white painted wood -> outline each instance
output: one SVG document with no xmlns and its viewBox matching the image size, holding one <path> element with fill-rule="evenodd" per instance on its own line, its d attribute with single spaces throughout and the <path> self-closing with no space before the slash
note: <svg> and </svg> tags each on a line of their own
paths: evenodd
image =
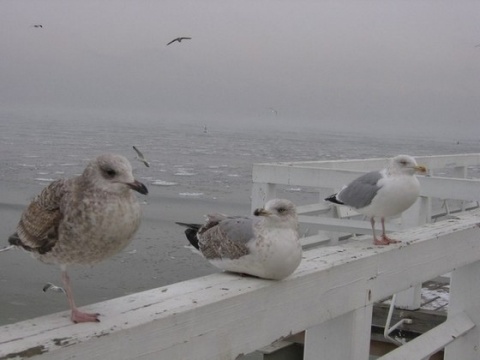
<svg viewBox="0 0 480 360">
<path fill-rule="evenodd" d="M 340 316 L 336 318 L 328 320 L 317 326 L 306 330 L 305 334 L 304 353 L 304 360 L 325 360 L 338 359 L 361 360 L 368 360 L 369 356 L 371 323 L 372 319 L 372 304 L 369 305 Z"/>
<path fill-rule="evenodd" d="M 10 358 L 15 354 L 41 354 L 34 358 L 54 360 L 81 359 L 115 360 L 128 359 L 196 359 L 200 360 L 235 359 L 240 353 L 248 353 L 285 337 L 319 325 L 370 305 L 394 293 L 453 270 L 480 260 L 480 229 L 478 225 L 480 210 L 459 214 L 458 218 L 409 230 L 394 236 L 403 243 L 381 247 L 372 246 L 370 237 L 336 246 L 322 247 L 305 252 L 301 265 L 293 275 L 282 281 L 271 281 L 226 274 L 216 274 L 87 306 L 86 310 L 102 313 L 101 323 L 75 325 L 70 322 L 68 311 L 6 326 L 0 327 L 0 358 Z M 476 280 L 480 279 L 477 265 L 467 270 Z M 354 347 L 363 351 L 360 342 L 354 342 Z M 472 302 L 479 304 L 480 300 L 475 295 Z M 476 294 L 477 290 L 469 290 L 467 295 Z M 330 360 L 346 360 L 338 357 Z"/>
<path fill-rule="evenodd" d="M 378 360 L 421 360 L 425 359 L 442 349 L 445 345 L 453 342 L 458 338 L 466 333 L 475 327 L 475 325 L 465 313 L 460 313 L 450 318 L 445 322 L 402 346 L 379 358 Z M 455 360 L 467 360 L 463 354 Z"/>
<path fill-rule="evenodd" d="M 268 200 L 275 198 L 276 194 L 276 185 L 272 183 L 267 182 L 263 183 L 259 183 L 257 182 L 252 185 L 251 211 L 253 212 L 255 209 L 263 207 Z"/>
<path fill-rule="evenodd" d="M 464 311 L 476 325 L 474 329 L 467 334 L 459 338 L 454 342 L 445 348 L 445 360 L 478 360 L 480 357 L 480 260 L 466 266 L 459 268 L 452 272 L 451 276 L 450 297 L 448 314 L 448 318 L 453 317 Z M 478 234 L 475 240 L 479 240 Z"/>
<path fill-rule="evenodd" d="M 419 309 L 421 305 L 421 295 L 422 285 L 423 284 L 419 283 L 406 290 L 400 292 L 396 294 L 396 298 L 395 307 L 400 309 L 415 310 Z"/>
<path fill-rule="evenodd" d="M 372 235 L 372 230 L 370 222 L 361 220 L 341 219 L 317 216 L 300 215 L 298 217 L 299 221 L 303 223 L 321 225 L 323 230 L 345 232 L 349 233 L 368 234 Z M 389 232 L 397 231 L 401 231 L 401 227 L 395 224 L 391 223 L 386 223 L 386 231 Z"/>
<path fill-rule="evenodd" d="M 277 164 L 273 167 L 265 164 L 255 164 L 253 167 L 253 179 L 254 183 L 266 184 L 275 182 L 276 184 L 302 186 L 335 188 L 339 184 L 347 184 L 363 173 L 358 171 L 317 168 L 312 168 L 296 166 L 288 166 L 281 164 Z M 432 197 L 476 201 L 480 200 L 480 180 L 476 179 L 463 179 L 439 177 L 430 177 L 418 176 L 421 186 L 420 195 L 428 197 Z"/>
</svg>

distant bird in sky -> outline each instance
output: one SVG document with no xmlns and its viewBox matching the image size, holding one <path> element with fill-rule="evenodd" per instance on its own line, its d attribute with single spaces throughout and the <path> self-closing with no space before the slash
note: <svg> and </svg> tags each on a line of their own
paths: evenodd
<svg viewBox="0 0 480 360">
<path fill-rule="evenodd" d="M 373 234 L 374 245 L 386 245 L 399 242 L 388 237 L 385 232 L 385 227 L 384 223 L 385 217 L 398 215 L 410 207 L 418 199 L 420 188 L 419 180 L 415 177 L 415 172 L 425 173 L 427 169 L 423 166 L 419 166 L 413 157 L 406 155 L 398 155 L 390 160 L 389 164 L 384 170 L 368 172 L 354 180 L 337 193 L 332 195 L 324 200 L 334 203 L 352 207 L 360 213 L 370 217 Z M 381 217 L 382 235 L 380 239 L 376 238 L 374 217 Z"/>
<path fill-rule="evenodd" d="M 272 107 L 270 107 L 269 109 L 276 117 L 278 115 L 278 111 Z"/>
<path fill-rule="evenodd" d="M 31 25 L 35 28 L 43 28 L 43 25 L 39 24 Z"/>
<path fill-rule="evenodd" d="M 150 167 L 150 165 L 148 161 L 146 159 L 141 151 L 135 146 L 133 146 L 134 151 L 136 152 L 138 156 L 134 158 L 137 160 L 143 163 L 146 167 Z"/>
<path fill-rule="evenodd" d="M 255 210 L 254 216 L 229 216 L 221 214 L 209 214 L 204 225 L 196 224 L 176 223 L 187 228 L 185 234 L 190 243 L 213 265 L 222 270 L 256 276 L 262 278 L 280 280 L 292 274 L 300 263 L 302 255 L 302 248 L 299 240 L 298 227 L 298 222 L 295 205 L 287 199 L 272 199 L 266 203 L 265 207 Z"/>
<path fill-rule="evenodd" d="M 192 38 L 190 37 L 178 37 L 172 40 L 168 43 L 167 42 L 167 46 L 177 41 L 180 43 L 183 40 L 189 40 Z"/>
<path fill-rule="evenodd" d="M 85 322 L 98 322 L 99 314 L 82 312 L 76 307 L 67 270 L 68 265 L 81 264 L 92 265 L 114 255 L 126 247 L 131 241 L 140 224 L 141 218 L 141 209 L 133 190 L 145 195 L 149 192 L 145 186 L 134 178 L 131 165 L 125 157 L 114 154 L 105 154 L 91 160 L 81 175 L 72 178 L 56 180 L 43 189 L 40 194 L 35 197 L 22 214 L 15 233 L 8 238 L 9 243 L 30 252 L 32 256 L 46 264 L 60 265 L 63 284 L 71 311 L 71 319 L 74 323 Z"/>
</svg>

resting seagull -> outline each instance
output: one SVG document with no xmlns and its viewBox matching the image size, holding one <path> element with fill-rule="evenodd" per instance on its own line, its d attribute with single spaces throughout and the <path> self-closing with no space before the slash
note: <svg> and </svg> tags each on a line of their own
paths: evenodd
<svg viewBox="0 0 480 360">
<path fill-rule="evenodd" d="M 172 40 L 168 43 L 167 42 L 167 46 L 177 41 L 177 42 L 181 43 L 182 40 L 189 40 L 192 38 L 190 37 L 178 37 Z"/>
<path fill-rule="evenodd" d="M 374 245 L 386 245 L 399 242 L 388 237 L 385 232 L 385 217 L 395 216 L 401 213 L 413 205 L 419 195 L 420 187 L 419 181 L 415 176 L 415 172 L 425 173 L 427 169 L 423 166 L 419 166 L 413 157 L 406 155 L 398 155 L 390 160 L 389 165 L 384 169 L 380 171 L 373 171 L 365 174 L 352 181 L 349 185 L 345 186 L 341 191 L 325 199 L 327 201 L 338 204 L 350 206 L 355 209 L 360 213 L 370 217 L 373 234 Z M 382 226 L 382 235 L 380 239 L 376 238 L 374 217 L 380 217 Z"/>
<path fill-rule="evenodd" d="M 146 167 L 150 167 L 150 165 L 148 161 L 146 159 L 143 154 L 140 150 L 138 150 L 136 146 L 133 146 L 134 151 L 137 153 L 137 157 L 135 157 L 135 159 L 143 163 Z"/>
<path fill-rule="evenodd" d="M 123 156 L 112 154 L 106 154 L 97 157 L 89 163 L 82 174 L 73 178 L 56 180 L 42 190 L 25 209 L 18 224 L 16 233 L 10 236 L 9 243 L 27 250 L 40 261 L 49 264 L 55 264 L 61 266 L 63 286 L 71 309 L 71 319 L 74 323 L 83 322 L 98 322 L 98 314 L 83 313 L 76 307 L 66 266 L 77 264 L 95 264 L 119 252 L 129 244 L 140 223 L 141 210 L 133 190 L 143 194 L 149 193 L 145 185 L 134 179 L 129 161 Z"/>
<path fill-rule="evenodd" d="M 194 224 L 176 223 L 187 227 L 185 233 L 190 243 L 213 265 L 226 271 L 256 276 L 261 278 L 279 280 L 284 278 L 293 273 L 300 263 L 302 255 L 302 248 L 299 240 L 297 215 L 295 206 L 292 202 L 282 199 L 274 199 L 267 202 L 264 208 L 255 210 L 254 216 L 228 216 L 221 214 L 207 215 L 207 220 L 204 225 Z"/>
</svg>

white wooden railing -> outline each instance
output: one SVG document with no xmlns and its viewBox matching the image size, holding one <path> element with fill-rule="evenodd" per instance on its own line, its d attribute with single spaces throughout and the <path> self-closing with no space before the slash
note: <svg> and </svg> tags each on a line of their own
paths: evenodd
<svg viewBox="0 0 480 360">
<path fill-rule="evenodd" d="M 444 273 L 452 272 L 452 279 L 448 319 L 445 323 L 400 348 L 382 359 L 422 359 L 446 345 L 446 360 L 473 360 L 479 358 L 480 340 L 480 209 L 460 214 L 457 218 L 417 227 L 395 235 L 403 243 L 382 247 L 372 246 L 370 237 L 306 251 L 300 266 L 293 275 L 282 281 L 270 281 L 220 273 L 167 286 L 87 306 L 87 310 L 102 313 L 101 323 L 75 325 L 70 322 L 68 311 L 0 327 L 0 359 L 31 358 L 52 359 L 206 359 L 235 359 L 238 355 L 248 353 L 290 335 L 306 330 L 304 359 L 346 360 L 368 360 L 372 307 L 374 302 Z"/>
<path fill-rule="evenodd" d="M 445 347 L 445 360 L 478 360 L 480 356 L 480 209 L 458 213 L 454 217 L 406 230 L 394 235 L 401 243 L 383 247 L 372 246 L 371 234 L 328 246 L 312 248 L 305 252 L 302 262 L 293 275 L 283 281 L 271 281 L 219 273 L 87 306 L 85 310 L 102 313 L 101 323 L 73 325 L 67 311 L 0 327 L 0 360 L 23 358 L 61 360 L 72 359 L 196 359 L 200 360 L 233 359 L 305 330 L 304 360 L 368 360 L 373 303 L 440 275 L 451 272 L 450 300 L 447 321 L 387 355 L 382 360 L 403 359 L 420 360 Z M 327 182 L 327 186 L 335 188 L 358 174 L 345 170 L 338 170 L 346 176 L 335 182 Z M 455 188 L 456 199 L 470 201 L 480 194 L 477 187 L 473 195 Z M 423 196 L 436 196 L 435 187 L 425 189 L 429 177 L 421 180 Z M 458 183 L 456 179 L 450 179 L 449 185 Z M 267 190 L 275 185 L 260 185 Z M 319 177 L 316 184 L 325 184 Z M 254 169 L 254 181 L 259 171 Z M 256 183 L 254 192 L 260 188 Z"/>
</svg>

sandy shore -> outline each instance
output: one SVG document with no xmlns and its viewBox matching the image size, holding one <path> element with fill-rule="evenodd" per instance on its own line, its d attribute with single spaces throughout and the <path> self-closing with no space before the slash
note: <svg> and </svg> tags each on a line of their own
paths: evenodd
<svg viewBox="0 0 480 360">
<path fill-rule="evenodd" d="M 229 214 L 247 214 L 250 210 L 250 199 L 245 191 L 238 191 L 221 199 L 180 197 L 175 191 L 160 187 L 149 186 L 150 193 L 148 197 L 138 197 L 144 209 L 143 222 L 133 241 L 125 250 L 113 257 L 93 267 L 77 266 L 69 269 L 77 304 L 81 306 L 205 275 L 217 271 L 201 257 L 185 247 L 188 243 L 181 228 L 174 221 L 201 222 L 205 213 L 218 211 Z M 17 250 L 0 253 L 0 325 L 69 309 L 65 297 L 60 293 L 42 291 L 43 285 L 49 281 L 61 286 L 59 267 L 43 264 L 29 256 L 26 252 Z M 0 229 L 1 247 L 5 246 L 8 237 L 14 230 L 21 213 L 29 198 L 33 197 L 42 186 L 35 186 L 22 189 L 12 185 L 10 189 L 3 188 L 0 206 L 2 216 Z"/>
</svg>

